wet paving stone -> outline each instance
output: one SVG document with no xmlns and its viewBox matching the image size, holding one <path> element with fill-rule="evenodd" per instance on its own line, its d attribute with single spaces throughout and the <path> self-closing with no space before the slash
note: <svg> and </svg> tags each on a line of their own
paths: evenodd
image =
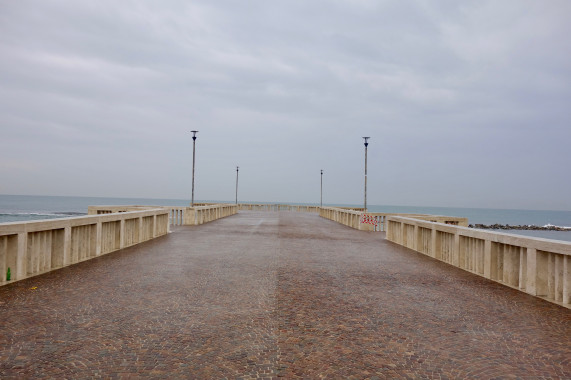
<svg viewBox="0 0 571 380">
<path fill-rule="evenodd" d="M 237 215 L 197 227 L 179 227 L 167 236 L 105 256 L 0 288 L 0 378 L 181 378 L 260 379 L 293 378 L 316 379 L 416 379 L 499 378 L 542 379 L 571 378 L 571 311 L 484 279 L 390 243 L 381 234 L 357 231 L 311 214 L 288 212 L 241 212 Z"/>
</svg>

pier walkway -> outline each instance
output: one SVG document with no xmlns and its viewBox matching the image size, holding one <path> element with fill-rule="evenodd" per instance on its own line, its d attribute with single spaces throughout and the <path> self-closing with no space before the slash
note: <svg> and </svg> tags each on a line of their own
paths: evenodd
<svg viewBox="0 0 571 380">
<path fill-rule="evenodd" d="M 569 310 L 448 265 L 384 240 L 383 234 L 358 231 L 312 214 L 287 212 L 243 212 L 200 226 L 178 226 L 172 233 L 149 242 L 0 288 L 0 378 L 116 378 L 125 377 L 182 378 L 440 378 L 571 378 L 571 314 Z"/>
</svg>

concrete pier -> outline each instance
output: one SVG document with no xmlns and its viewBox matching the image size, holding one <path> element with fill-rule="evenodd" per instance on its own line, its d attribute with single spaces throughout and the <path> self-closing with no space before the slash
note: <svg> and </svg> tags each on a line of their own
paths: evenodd
<svg viewBox="0 0 571 380">
<path fill-rule="evenodd" d="M 114 253 L 0 287 L 0 378 L 52 377 L 56 378 L 117 377 L 200 378 L 492 378 L 496 377 L 571 378 L 571 312 L 567 309 L 452 266 L 384 239 L 384 233 L 366 233 L 309 213 L 240 211 L 237 215 L 197 226 L 176 226 L 170 234 Z"/>
</svg>

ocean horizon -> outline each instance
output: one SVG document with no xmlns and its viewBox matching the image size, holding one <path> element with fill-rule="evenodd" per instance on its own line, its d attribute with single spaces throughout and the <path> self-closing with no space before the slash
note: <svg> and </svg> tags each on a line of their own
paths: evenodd
<svg viewBox="0 0 571 380">
<path fill-rule="evenodd" d="M 191 203 L 189 199 L 126 198 L 65 196 L 4 195 L 0 195 L 0 223 L 30 221 L 87 215 L 88 206 L 97 205 L 145 205 L 168 206 L 187 206 Z M 402 213 L 417 213 L 463 217 L 467 217 L 470 224 L 482 224 L 523 225 L 571 227 L 571 211 L 473 208 L 421 206 L 368 205 L 368 211 L 373 212 Z M 498 232 L 558 240 L 571 241 L 571 231 L 502 230 Z M 283 204 L 319 205 L 319 203 L 284 202 L 244 201 L 239 203 L 272 204 L 278 203 Z M 362 204 L 341 204 L 324 203 L 324 206 L 362 207 Z M 197 202 L 235 203 L 230 201 L 208 200 L 197 200 Z"/>
</svg>

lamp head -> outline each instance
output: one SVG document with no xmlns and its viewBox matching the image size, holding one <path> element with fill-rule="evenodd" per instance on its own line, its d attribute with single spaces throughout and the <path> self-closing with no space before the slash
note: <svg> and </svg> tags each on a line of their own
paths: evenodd
<svg viewBox="0 0 571 380">
<path fill-rule="evenodd" d="M 366 148 L 368 145 L 368 139 L 371 137 L 363 137 L 363 139 L 365 140 L 364 144 Z"/>
<path fill-rule="evenodd" d="M 199 132 L 194 130 L 190 132 L 194 133 L 193 134 L 192 138 L 194 139 L 192 140 L 196 140 L 196 133 Z"/>
</svg>

